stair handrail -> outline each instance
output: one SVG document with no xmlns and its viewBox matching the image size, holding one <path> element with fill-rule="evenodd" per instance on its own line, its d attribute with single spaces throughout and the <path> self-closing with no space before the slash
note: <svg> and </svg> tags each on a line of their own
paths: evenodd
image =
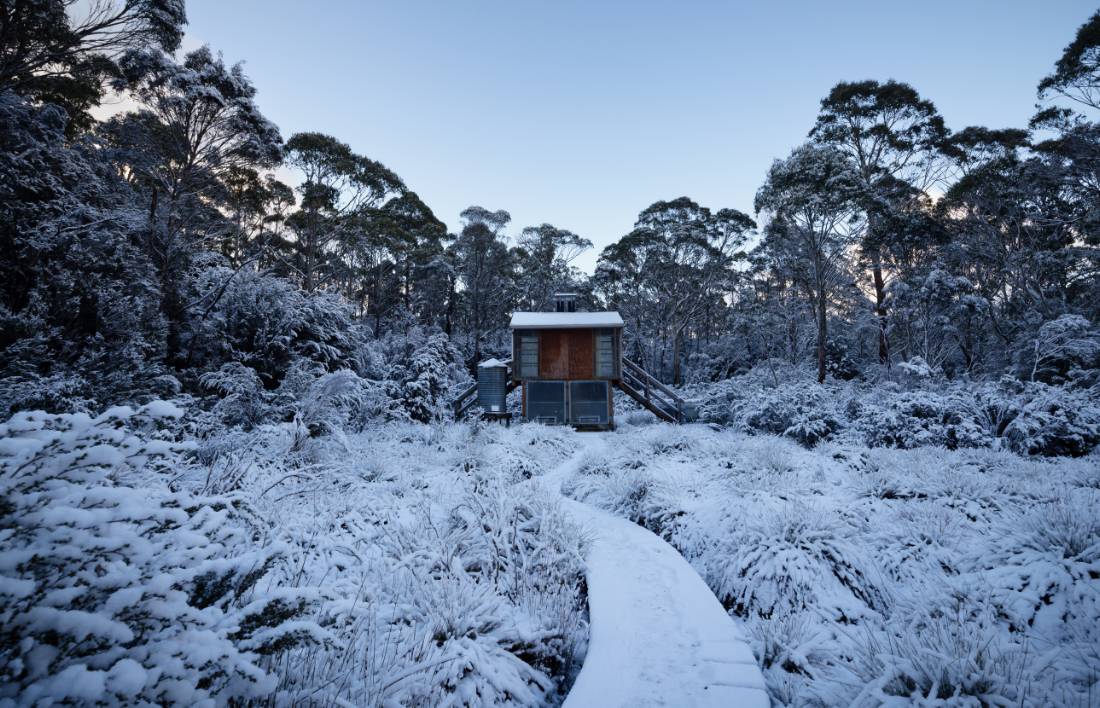
<svg viewBox="0 0 1100 708">
<path fill-rule="evenodd" d="M 647 387 L 651 384 L 655 388 L 673 399 L 679 408 L 683 406 L 684 400 L 680 397 L 672 390 L 655 378 L 639 365 L 627 357 L 623 357 L 624 369 L 628 370 L 636 376 Z M 646 396 L 649 397 L 647 389 Z"/>
</svg>

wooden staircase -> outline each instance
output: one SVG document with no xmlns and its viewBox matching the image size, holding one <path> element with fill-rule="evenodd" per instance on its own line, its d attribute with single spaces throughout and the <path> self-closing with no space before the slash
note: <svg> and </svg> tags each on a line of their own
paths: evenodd
<svg viewBox="0 0 1100 708">
<path fill-rule="evenodd" d="M 659 381 L 630 359 L 622 357 L 622 377 L 614 383 L 625 393 L 659 418 L 668 422 L 679 423 L 685 422 L 689 418 L 685 402 L 671 389 Z"/>
</svg>

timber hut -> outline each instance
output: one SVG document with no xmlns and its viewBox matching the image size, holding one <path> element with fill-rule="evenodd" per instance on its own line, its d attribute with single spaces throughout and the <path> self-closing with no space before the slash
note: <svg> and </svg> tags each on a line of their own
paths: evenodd
<svg viewBox="0 0 1100 708">
<path fill-rule="evenodd" d="M 553 424 L 570 424 L 578 428 L 609 429 L 614 427 L 612 384 L 621 378 L 623 320 L 617 312 L 577 312 L 576 294 L 556 294 L 554 312 L 515 312 L 511 318 L 512 346 L 512 382 L 522 388 L 522 417 L 527 420 Z"/>
<path fill-rule="evenodd" d="M 554 295 L 554 311 L 536 312 L 515 312 L 511 318 L 512 358 L 504 362 L 492 360 L 479 366 L 479 382 L 461 394 L 454 404 L 456 419 L 480 401 L 486 418 L 499 419 L 503 396 L 518 387 L 522 390 L 521 416 L 526 421 L 570 425 L 581 430 L 609 430 L 615 427 L 613 387 L 617 387 L 661 419 L 671 422 L 683 422 L 690 414 L 688 407 L 678 395 L 623 355 L 623 318 L 615 311 L 587 312 L 577 310 L 577 296 L 571 292 Z M 502 393 L 499 384 L 493 384 L 491 393 L 479 390 L 489 385 L 490 373 L 505 368 L 498 378 L 508 380 Z"/>
</svg>

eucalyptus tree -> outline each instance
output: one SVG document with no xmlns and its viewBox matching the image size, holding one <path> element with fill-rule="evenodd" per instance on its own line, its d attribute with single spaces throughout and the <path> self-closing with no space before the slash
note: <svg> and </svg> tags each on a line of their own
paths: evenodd
<svg viewBox="0 0 1100 708">
<path fill-rule="evenodd" d="M 269 249 L 276 247 L 283 237 L 283 226 L 289 210 L 296 203 L 293 189 L 270 174 L 262 175 L 255 169 L 248 167 L 238 167 L 229 170 L 222 180 L 226 191 L 224 210 L 231 224 L 219 242 L 219 249 L 233 267 L 237 268 L 253 263 L 259 265 L 269 263 Z"/>
<path fill-rule="evenodd" d="M 1058 177 L 1067 208 L 1061 219 L 1072 224 L 1073 242 L 1068 248 L 1075 257 L 1069 295 L 1090 318 L 1100 317 L 1100 187 L 1100 10 L 1082 25 L 1055 65 L 1054 71 L 1039 83 L 1038 92 L 1040 99 L 1064 98 L 1072 100 L 1083 112 L 1078 114 L 1066 108 L 1053 105 L 1038 113 L 1030 122 L 1034 131 L 1054 137 L 1036 141 L 1035 150 L 1047 169 Z"/>
<path fill-rule="evenodd" d="M 887 321 L 887 291 L 890 273 L 914 245 L 910 240 L 897 240 L 888 222 L 890 214 L 923 209 L 921 195 L 941 176 L 942 164 L 939 160 L 939 145 L 947 134 L 942 118 L 930 101 L 921 98 L 914 88 L 900 81 L 867 81 L 838 83 L 823 100 L 816 123 L 810 134 L 813 140 L 840 149 L 852 162 L 864 186 L 863 205 L 867 216 L 860 244 L 862 255 L 871 272 L 871 283 L 879 325 L 879 361 L 886 366 L 890 361 Z M 914 198 L 898 198 L 908 193 Z"/>
<path fill-rule="evenodd" d="M 107 81 L 118 72 L 118 60 L 128 51 L 151 48 L 172 52 L 178 49 L 186 20 L 184 0 L 0 0 L 0 93 L 9 90 L 40 103 L 61 105 L 69 114 L 69 132 L 90 127 L 94 121 L 87 111 L 102 99 Z"/>
<path fill-rule="evenodd" d="M 461 304 L 458 314 L 463 322 L 467 340 L 467 347 L 474 361 L 480 359 L 483 345 L 487 336 L 504 328 L 515 297 L 514 258 L 504 238 L 503 229 L 511 220 L 510 214 L 505 210 L 491 211 L 479 206 L 470 206 L 460 214 L 464 224 L 461 232 L 448 249 L 455 268 L 456 302 Z"/>
<path fill-rule="evenodd" d="M 723 209 L 715 213 L 686 197 L 669 201 L 656 202 L 640 213 L 633 230 L 601 253 L 594 280 L 597 289 L 609 303 L 623 310 L 634 326 L 635 344 L 648 367 L 661 368 L 666 354 L 670 357 L 672 383 L 680 383 L 685 341 L 692 328 L 700 328 L 705 311 L 718 305 L 731 289 L 731 280 L 735 275 L 732 265 L 756 223 L 750 217 L 734 209 Z"/>
<path fill-rule="evenodd" d="M 560 229 L 547 223 L 538 226 L 525 228 L 520 234 L 515 252 L 518 272 L 519 306 L 527 309 L 538 310 L 547 306 L 555 291 L 574 290 L 580 278 L 571 265 L 576 258 L 592 247 L 592 242 L 566 229 Z"/>
<path fill-rule="evenodd" d="M 416 193 L 410 191 L 388 201 L 380 211 L 383 218 L 381 226 L 393 234 L 391 241 L 394 245 L 390 255 L 394 262 L 398 276 L 401 305 L 415 316 L 423 324 L 433 324 L 433 316 L 420 310 L 438 298 L 446 296 L 446 292 L 438 290 L 429 273 L 428 266 L 443 254 L 448 236 L 446 226 L 421 199 Z"/>
<path fill-rule="evenodd" d="M 1062 55 L 1056 63 L 1054 71 L 1039 82 L 1038 90 L 1040 99 L 1046 99 L 1056 95 L 1067 98 L 1091 109 L 1100 110 L 1100 11 L 1096 11 L 1078 30 L 1073 41 L 1066 47 Z"/>
<path fill-rule="evenodd" d="M 170 362 L 179 350 L 180 327 L 190 304 L 183 299 L 182 281 L 193 253 L 201 249 L 214 247 L 226 228 L 231 228 L 218 208 L 227 200 L 226 180 L 244 169 L 274 167 L 282 158 L 282 141 L 278 128 L 264 117 L 255 102 L 256 91 L 239 64 L 229 67 L 206 46 L 185 54 L 181 63 L 156 48 L 131 51 L 121 58 L 115 88 L 126 91 L 139 103 L 140 110 L 111 119 L 103 128 L 119 170 L 148 200 L 147 222 L 141 233 L 142 244 L 156 267 L 160 278 L 162 310 L 168 323 L 167 356 Z"/>
<path fill-rule="evenodd" d="M 348 282 L 348 262 L 346 258 L 362 240 L 363 233 L 371 229 L 373 212 L 389 199 L 405 192 L 405 186 L 399 177 L 380 163 L 353 152 L 350 146 L 329 135 L 313 132 L 294 134 L 286 143 L 286 163 L 300 172 L 303 179 L 299 186 L 300 208 L 288 218 L 294 235 L 282 264 L 306 291 Z"/>
<path fill-rule="evenodd" d="M 825 382 L 829 308 L 838 294 L 853 284 L 848 267 L 850 257 L 863 232 L 862 215 L 865 185 L 857 167 L 849 157 L 834 147 L 809 144 L 795 149 L 787 159 L 775 162 L 769 171 L 766 181 L 756 195 L 755 205 L 758 213 L 764 213 L 768 219 L 760 248 L 769 258 L 771 266 L 797 287 L 813 314 L 816 325 L 816 352 L 818 381 Z"/>
</svg>

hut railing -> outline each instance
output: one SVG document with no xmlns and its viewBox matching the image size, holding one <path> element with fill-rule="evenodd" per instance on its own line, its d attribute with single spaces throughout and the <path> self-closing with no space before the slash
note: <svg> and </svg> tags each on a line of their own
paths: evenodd
<svg viewBox="0 0 1100 708">
<path fill-rule="evenodd" d="M 685 417 L 684 411 L 685 402 L 676 392 L 658 380 L 629 358 L 623 357 L 623 370 L 619 388 L 660 418 L 670 422 L 682 422 Z"/>
</svg>

